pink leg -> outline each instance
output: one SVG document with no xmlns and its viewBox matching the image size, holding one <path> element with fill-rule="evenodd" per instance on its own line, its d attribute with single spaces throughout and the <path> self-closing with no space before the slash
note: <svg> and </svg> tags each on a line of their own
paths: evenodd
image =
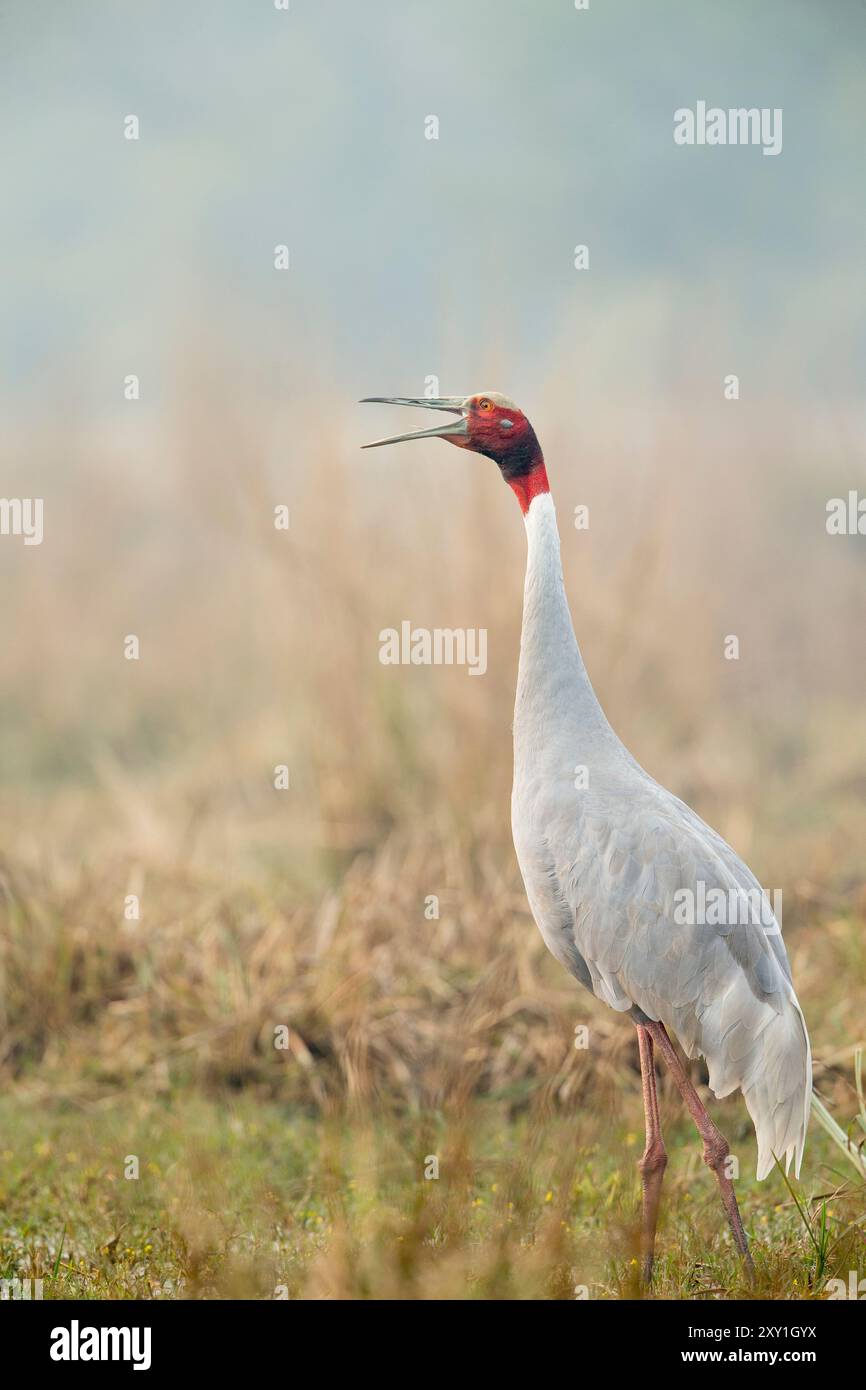
<svg viewBox="0 0 866 1390">
<path fill-rule="evenodd" d="M 648 1284 L 652 1278 L 656 1227 L 662 1183 L 667 1162 L 667 1156 L 662 1137 L 657 1099 L 652 1038 L 646 1027 L 638 1024 L 637 1029 L 641 1069 L 646 1132 L 646 1148 L 638 1164 L 642 1184 L 643 1208 L 641 1246 L 643 1279 Z"/>
<path fill-rule="evenodd" d="M 722 1199 L 735 1242 L 751 1275 L 754 1270 L 747 1239 L 740 1216 L 732 1181 L 726 1170 L 726 1161 L 730 1152 L 728 1144 L 709 1116 L 676 1053 L 664 1026 L 660 1023 L 650 1022 L 644 1026 L 663 1055 L 675 1082 L 693 1118 L 704 1143 L 703 1159 L 716 1175 Z"/>
</svg>

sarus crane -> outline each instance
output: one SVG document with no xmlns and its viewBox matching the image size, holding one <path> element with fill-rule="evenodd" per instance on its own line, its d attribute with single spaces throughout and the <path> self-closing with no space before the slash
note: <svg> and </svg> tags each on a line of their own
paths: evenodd
<svg viewBox="0 0 866 1390">
<path fill-rule="evenodd" d="M 367 397 L 368 401 L 436 410 L 450 415 L 445 423 L 375 441 L 369 447 L 435 437 L 492 459 L 520 502 L 528 544 L 514 726 L 514 772 L 511 812 L 513 838 L 531 912 L 550 951 L 596 998 L 633 1019 L 637 1033 L 646 1127 L 646 1148 L 638 1164 L 642 1187 L 642 1274 L 647 1281 L 652 1275 L 658 1205 L 667 1158 L 660 1125 L 653 1052 L 660 1052 L 703 1140 L 703 1158 L 715 1175 L 734 1240 L 751 1274 L 752 1262 L 735 1195 L 729 1145 L 710 1117 L 670 1039 L 673 1033 L 689 1058 L 705 1057 L 710 1088 L 719 1099 L 740 1088 L 756 1130 L 758 1179 L 766 1178 L 777 1158 L 799 1175 L 811 1099 L 811 1048 L 778 923 L 755 877 L 729 845 L 684 803 L 646 774 L 613 731 L 596 697 L 577 644 L 564 586 L 557 522 L 542 451 L 531 423 L 512 400 L 490 390 L 462 398 Z M 712 900 L 717 911 L 700 912 L 688 906 Z"/>
</svg>

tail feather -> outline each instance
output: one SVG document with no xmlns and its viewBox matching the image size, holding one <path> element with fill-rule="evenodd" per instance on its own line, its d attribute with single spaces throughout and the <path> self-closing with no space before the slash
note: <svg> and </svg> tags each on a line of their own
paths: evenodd
<svg viewBox="0 0 866 1390">
<path fill-rule="evenodd" d="M 757 1179 L 762 1180 L 771 1172 L 776 1158 L 783 1162 L 787 1173 L 793 1161 L 795 1176 L 799 1177 L 810 1110 L 812 1086 L 812 1066 L 810 1045 L 802 1013 L 793 997 L 785 1011 L 775 1016 L 761 1034 L 740 1085 L 748 1109 L 754 1124 L 758 1145 Z"/>
<path fill-rule="evenodd" d="M 800 1006 L 791 988 L 786 997 L 775 997 L 774 1006 L 736 988 L 718 997 L 686 1036 L 677 1031 L 689 1055 L 703 1054 L 707 1061 L 711 1091 L 720 1099 L 740 1088 L 754 1125 L 758 1146 L 757 1178 L 762 1181 L 771 1171 L 777 1156 L 788 1171 L 793 1161 L 795 1174 L 799 1176 L 810 1110 L 812 1086 L 812 1066 L 809 1040 Z"/>
</svg>

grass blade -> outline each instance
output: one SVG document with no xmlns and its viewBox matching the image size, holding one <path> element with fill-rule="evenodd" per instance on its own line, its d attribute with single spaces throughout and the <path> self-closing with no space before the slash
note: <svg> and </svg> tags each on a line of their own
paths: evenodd
<svg viewBox="0 0 866 1390">
<path fill-rule="evenodd" d="M 837 1145 L 849 1159 L 861 1177 L 866 1181 L 866 1160 L 861 1150 L 848 1136 L 827 1109 L 814 1091 L 811 1100 L 812 1111 L 818 1121 Z"/>
</svg>

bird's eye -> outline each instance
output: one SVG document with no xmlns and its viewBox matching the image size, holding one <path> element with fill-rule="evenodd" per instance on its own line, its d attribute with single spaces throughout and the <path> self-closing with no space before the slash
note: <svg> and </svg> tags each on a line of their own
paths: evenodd
<svg viewBox="0 0 866 1390">
<path fill-rule="evenodd" d="M 491 401 L 485 399 L 479 402 L 479 409 L 483 411 L 488 412 L 493 409 Z"/>
</svg>

